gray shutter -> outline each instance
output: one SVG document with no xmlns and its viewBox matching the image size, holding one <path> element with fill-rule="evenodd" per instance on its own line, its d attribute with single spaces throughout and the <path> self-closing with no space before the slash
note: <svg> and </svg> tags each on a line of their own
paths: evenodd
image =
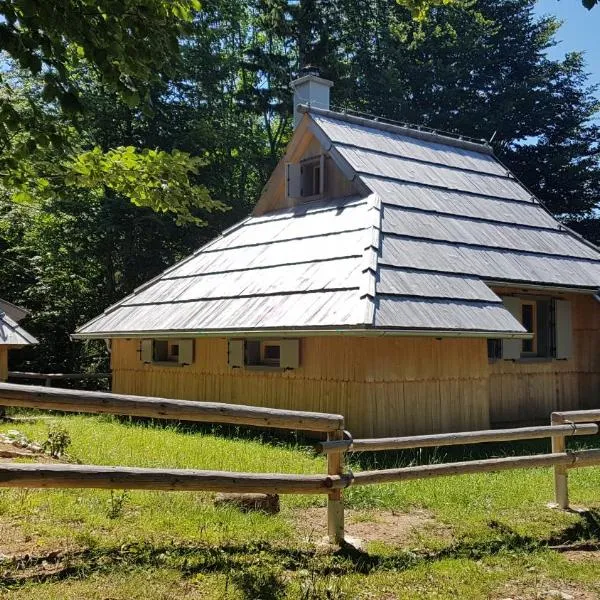
<svg viewBox="0 0 600 600">
<path fill-rule="evenodd" d="M 566 359 L 572 356 L 572 325 L 571 302 L 567 300 L 555 300 L 555 311 L 556 359 Z"/>
<path fill-rule="evenodd" d="M 140 352 L 141 361 L 145 363 L 153 363 L 153 339 L 142 339 L 140 349 L 141 347 L 141 354 Z"/>
<path fill-rule="evenodd" d="M 502 339 L 502 358 L 506 360 L 517 360 L 521 358 L 522 343 L 522 339 Z M 521 302 L 520 298 L 512 296 L 506 296 L 501 298 L 505 307 L 513 316 L 517 321 L 521 322 Z"/>
<path fill-rule="evenodd" d="M 229 367 L 234 368 L 240 368 L 244 366 L 244 340 L 228 340 L 228 361 Z"/>
<path fill-rule="evenodd" d="M 178 341 L 179 347 L 179 353 L 178 360 L 180 364 L 185 365 L 191 365 L 194 361 L 194 339 L 183 339 Z"/>
<path fill-rule="evenodd" d="M 297 198 L 301 197 L 301 164 L 286 163 L 286 198 Z"/>
<path fill-rule="evenodd" d="M 298 368 L 300 363 L 299 356 L 299 340 L 295 339 L 284 339 L 280 341 L 280 368 L 291 369 Z"/>
</svg>

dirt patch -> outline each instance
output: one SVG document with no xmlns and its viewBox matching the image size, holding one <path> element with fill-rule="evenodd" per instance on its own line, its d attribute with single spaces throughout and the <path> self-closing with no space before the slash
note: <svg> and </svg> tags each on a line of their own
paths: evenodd
<svg viewBox="0 0 600 600">
<path fill-rule="evenodd" d="M 597 594 L 584 589 L 582 587 L 555 581 L 541 581 L 534 585 L 527 583 L 521 583 L 513 582 L 506 584 L 502 590 L 492 597 L 496 600 L 598 600 Z"/>
<path fill-rule="evenodd" d="M 16 560 L 27 560 L 30 556 L 48 555 L 54 552 L 58 553 L 57 546 L 58 544 L 61 553 L 68 552 L 72 552 L 80 548 L 74 544 L 70 544 L 66 539 L 58 543 L 55 541 L 51 544 L 39 539 L 23 530 L 18 524 L 4 520 L 0 520 L 0 567 L 4 563 Z"/>
<path fill-rule="evenodd" d="M 345 510 L 345 530 L 347 535 L 364 543 L 379 541 L 393 546 L 413 544 L 418 534 L 424 534 L 446 539 L 451 539 L 451 532 L 435 520 L 429 512 L 418 510 L 407 513 L 392 511 L 373 511 Z M 327 509 L 319 507 L 299 510 L 294 510 L 293 521 L 298 531 L 304 539 L 310 542 L 318 542 L 327 536 Z"/>
<path fill-rule="evenodd" d="M 567 551 L 560 553 L 564 558 L 571 562 L 578 563 L 584 563 L 589 562 L 600 563 L 600 550 L 586 551 L 579 550 L 577 551 Z"/>
</svg>

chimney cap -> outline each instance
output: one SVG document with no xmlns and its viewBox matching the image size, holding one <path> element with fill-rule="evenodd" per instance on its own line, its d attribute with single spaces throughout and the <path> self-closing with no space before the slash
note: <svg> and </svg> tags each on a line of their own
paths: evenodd
<svg viewBox="0 0 600 600">
<path fill-rule="evenodd" d="M 306 82 L 313 81 L 324 85 L 329 88 L 334 85 L 332 81 L 321 77 L 321 73 L 318 67 L 311 65 L 306 65 L 299 70 L 298 77 L 294 80 L 292 80 L 290 84 L 293 90 L 298 86 Z"/>
</svg>

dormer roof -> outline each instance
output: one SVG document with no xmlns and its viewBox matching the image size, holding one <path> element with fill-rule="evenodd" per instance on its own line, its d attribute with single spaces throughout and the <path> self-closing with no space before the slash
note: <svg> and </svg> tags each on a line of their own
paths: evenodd
<svg viewBox="0 0 600 600">
<path fill-rule="evenodd" d="M 354 182 L 358 195 L 289 206 L 282 197 L 278 211 L 262 198 L 255 213 L 79 329 L 74 337 L 144 336 L 148 335 L 295 334 L 306 332 L 444 335 L 515 337 L 527 335 L 521 324 L 508 312 L 490 285 L 515 285 L 596 293 L 600 287 L 600 250 L 558 222 L 528 190 L 494 157 L 491 148 L 485 143 L 314 108 L 300 107 L 303 117 L 291 143 L 306 135 L 313 135 L 340 171 Z M 278 190 L 284 168 L 278 165 L 264 194 Z"/>
</svg>

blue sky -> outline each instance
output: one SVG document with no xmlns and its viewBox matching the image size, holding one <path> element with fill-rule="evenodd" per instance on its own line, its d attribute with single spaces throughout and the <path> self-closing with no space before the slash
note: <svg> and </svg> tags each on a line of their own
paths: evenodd
<svg viewBox="0 0 600 600">
<path fill-rule="evenodd" d="M 550 58 L 562 58 L 567 51 L 584 51 L 591 82 L 600 84 L 600 4 L 590 11 L 584 8 L 579 0 L 538 0 L 535 11 L 539 15 L 549 14 L 557 17 L 563 24 L 556 37 L 560 42 L 557 46 L 549 50 Z"/>
</svg>

